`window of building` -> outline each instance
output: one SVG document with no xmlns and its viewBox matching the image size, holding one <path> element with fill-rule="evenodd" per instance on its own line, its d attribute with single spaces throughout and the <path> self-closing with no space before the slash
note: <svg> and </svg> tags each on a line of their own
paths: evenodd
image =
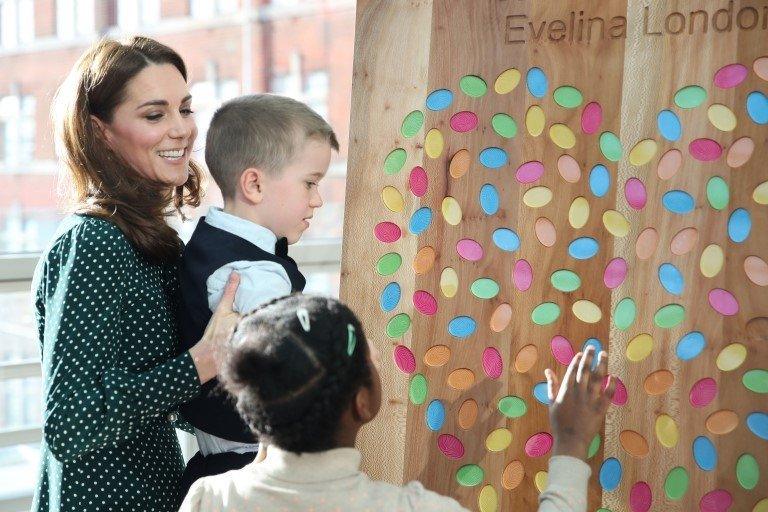
<svg viewBox="0 0 768 512">
<path fill-rule="evenodd" d="M 329 76 L 327 71 L 322 70 L 313 72 L 308 74 L 304 90 L 304 95 L 306 103 L 325 119 L 328 119 L 328 106 Z"/>
<path fill-rule="evenodd" d="M 0 47 L 7 49 L 11 49 L 34 40 L 34 4 L 33 0 L 0 0 Z"/>
<path fill-rule="evenodd" d="M 290 7 L 294 7 L 299 6 L 305 3 L 303 0 L 272 0 L 271 5 L 279 8 Z"/>
<path fill-rule="evenodd" d="M 204 145 L 208 127 L 215 111 L 222 103 L 239 95 L 240 91 L 239 79 L 220 78 L 217 62 L 209 61 L 206 65 L 205 80 L 197 82 L 191 85 L 190 90 L 192 97 L 192 103 L 198 128 L 198 136 L 196 146 L 200 147 Z"/>
<path fill-rule="evenodd" d="M 129 31 L 141 28 L 150 27 L 158 23 L 161 17 L 161 7 L 160 0 L 119 0 L 117 6 L 117 22 L 120 29 Z"/>
<path fill-rule="evenodd" d="M 192 17 L 205 19 L 220 15 L 232 14 L 237 12 L 239 8 L 239 0 L 191 0 L 190 5 L 190 12 Z"/>
<path fill-rule="evenodd" d="M 327 70 L 316 70 L 305 74 L 302 56 L 297 52 L 293 52 L 289 59 L 289 68 L 287 73 L 274 75 L 271 81 L 271 92 L 291 97 L 307 104 L 320 115 L 327 119 L 328 115 L 328 98 L 330 78 Z"/>
<path fill-rule="evenodd" d="M 35 98 L 28 95 L 24 96 L 12 95 L 0 98 L 0 168 L 7 171 L 18 172 L 26 164 L 31 163 L 34 155 L 35 133 Z"/>
<path fill-rule="evenodd" d="M 56 0 L 56 14 L 57 36 L 61 39 L 67 40 L 95 34 L 95 0 Z"/>
</svg>

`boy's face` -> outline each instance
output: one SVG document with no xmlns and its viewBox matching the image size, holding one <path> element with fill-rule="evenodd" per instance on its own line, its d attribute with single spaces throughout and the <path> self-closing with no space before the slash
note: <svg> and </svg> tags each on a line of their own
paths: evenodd
<svg viewBox="0 0 768 512">
<path fill-rule="evenodd" d="M 279 237 L 286 237 L 290 245 L 297 242 L 307 228 L 315 210 L 323 204 L 318 188 L 319 183 L 328 171 L 331 155 L 331 147 L 326 141 L 314 139 L 306 139 L 292 160 L 276 175 L 264 174 L 261 184 L 263 199 L 259 204 L 259 222 L 275 233 Z"/>
</svg>

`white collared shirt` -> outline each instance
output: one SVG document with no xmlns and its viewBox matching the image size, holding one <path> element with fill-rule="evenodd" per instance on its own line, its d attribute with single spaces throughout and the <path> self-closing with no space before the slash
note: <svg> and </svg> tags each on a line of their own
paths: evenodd
<svg viewBox="0 0 768 512">
<path fill-rule="evenodd" d="M 240 281 L 234 303 L 234 311 L 244 314 L 273 299 L 291 293 L 292 287 L 290 280 L 284 268 L 278 263 L 271 261 L 248 261 L 242 260 L 229 263 L 216 270 L 207 280 L 208 301 L 211 311 L 215 310 L 220 300 L 230 273 L 235 269 L 240 275 Z M 214 227 L 241 237 L 265 251 L 274 254 L 277 236 L 267 228 L 253 222 L 234 216 L 216 207 L 211 207 L 204 221 Z"/>
<path fill-rule="evenodd" d="M 316 512 L 351 511 L 452 512 L 467 511 L 454 499 L 426 490 L 419 482 L 411 482 L 401 487 L 384 482 L 372 480 L 360 470 L 361 453 L 354 448 L 339 448 L 317 453 L 294 454 L 269 445 L 265 461 L 252 463 L 239 470 L 200 479 L 193 484 L 179 512 L 290 511 L 312 510 Z M 587 482 L 591 472 L 587 463 L 573 457 L 555 456 L 550 459 L 548 486 L 540 496 L 539 512 L 585 512 L 587 504 Z"/>
</svg>

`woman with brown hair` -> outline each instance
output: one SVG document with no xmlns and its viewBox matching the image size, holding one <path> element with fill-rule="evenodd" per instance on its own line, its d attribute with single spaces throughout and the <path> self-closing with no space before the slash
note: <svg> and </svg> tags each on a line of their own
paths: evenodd
<svg viewBox="0 0 768 512">
<path fill-rule="evenodd" d="M 226 294 L 202 338 L 190 351 L 176 354 L 178 286 L 176 267 L 183 243 L 165 220 L 185 205 L 199 204 L 201 170 L 190 158 L 197 131 L 190 107 L 186 68 L 180 56 L 170 48 L 148 38 L 136 37 L 123 44 L 109 39 L 96 43 L 82 55 L 57 93 L 54 114 L 58 154 L 62 162 L 73 213 L 63 221 L 36 268 L 33 287 L 42 358 L 44 401 L 44 422 L 39 485 L 33 503 L 34 511 L 177 511 L 181 498 L 177 485 L 184 465 L 174 428 L 176 406 L 198 394 L 200 385 L 216 375 L 214 353 L 238 318 L 231 309 L 238 278 L 231 275 Z"/>
</svg>

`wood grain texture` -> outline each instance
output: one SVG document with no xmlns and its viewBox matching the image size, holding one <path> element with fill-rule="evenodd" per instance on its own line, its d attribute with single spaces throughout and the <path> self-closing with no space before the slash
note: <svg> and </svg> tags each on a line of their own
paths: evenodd
<svg viewBox="0 0 768 512">
<path fill-rule="evenodd" d="M 399 132 L 404 106 L 421 104 L 427 92 L 432 12 L 432 1 L 390 3 L 373 0 L 358 2 L 353 77 L 353 108 L 350 129 L 350 151 L 348 163 L 351 177 L 347 182 L 346 204 L 347 212 L 371 212 L 366 215 L 345 214 L 344 240 L 360 240 L 359 244 L 343 244 L 341 277 L 343 284 L 340 295 L 361 319 L 371 343 L 381 353 L 381 368 L 384 405 L 376 421 L 363 428 L 358 442 L 364 447 L 364 466 L 371 477 L 401 483 L 403 478 L 402 468 L 406 463 L 406 429 L 407 379 L 396 370 L 391 355 L 393 344 L 384 334 L 388 316 L 383 315 L 377 304 L 377 297 L 386 281 L 374 271 L 376 262 L 387 251 L 371 250 L 370 241 L 375 224 L 380 220 L 392 220 L 402 225 L 400 217 L 392 213 L 386 214 L 380 196 L 382 188 L 392 180 L 386 180 L 381 171 L 383 162 L 389 152 L 404 142 Z M 411 261 L 416 254 L 417 240 L 412 237 L 397 247 L 404 260 L 399 275 L 410 276 Z M 422 158 L 420 147 L 414 141 L 407 148 L 409 153 L 406 169 L 416 165 Z M 413 277 L 400 280 L 403 297 L 410 297 L 414 290 Z M 403 31 L 403 19 L 419 27 L 417 31 Z M 407 207 L 415 211 L 415 205 L 409 202 Z M 398 183 L 401 192 L 405 195 L 402 183 Z M 409 345 L 410 339 L 405 339 L 402 343 Z"/>
<path fill-rule="evenodd" d="M 547 410 L 531 395 L 545 368 L 564 369 L 551 355 L 550 339 L 564 335 L 578 351 L 588 338 L 597 338 L 609 352 L 609 369 L 627 385 L 628 403 L 610 408 L 599 452 L 591 458 L 590 511 L 603 506 L 613 511 L 629 510 L 630 491 L 636 482 L 648 482 L 653 494 L 652 510 L 698 510 L 703 495 L 717 489 L 727 490 L 733 497 L 732 510 L 749 510 L 767 494 L 768 443 L 746 429 L 747 414 L 768 410 L 765 396 L 746 389 L 741 378 L 747 370 L 768 368 L 768 290 L 747 280 L 742 263 L 751 254 L 768 261 L 768 207 L 752 200 L 753 188 L 767 180 L 768 126 L 755 123 L 745 112 L 746 96 L 753 91 L 768 93 L 768 83 L 751 70 L 754 60 L 768 54 L 768 1 L 738 2 L 567 1 L 557 2 L 449 0 L 358 2 L 350 152 L 342 275 L 342 296 L 362 318 L 369 340 L 380 351 L 384 401 L 381 414 L 358 439 L 369 474 L 397 483 L 417 478 L 434 491 L 454 496 L 473 510 L 483 487 L 491 484 L 499 498 L 499 510 L 531 510 L 537 501 L 536 474 L 547 469 L 547 457 L 529 457 L 523 450 L 528 437 L 548 430 Z M 735 170 L 727 165 L 725 153 L 713 162 L 696 161 L 688 152 L 691 140 L 710 137 L 726 150 L 740 137 L 751 137 L 756 147 L 748 162 Z M 409 347 L 416 356 L 416 370 L 428 380 L 428 398 L 420 406 L 408 402 L 408 376 L 394 366 L 391 352 L 398 343 Z M 755 490 L 742 489 L 735 472 L 736 462 L 744 452 L 755 456 L 763 473 Z M 719 459 L 714 471 L 699 470 L 692 455 L 692 442 L 705 435 L 715 443 Z M 730 213 L 739 206 L 750 210 L 752 233 L 742 244 L 729 240 L 727 226 Z M 735 371 L 721 372 L 714 363 L 722 348 L 736 341 L 747 346 L 748 359 Z M 664 493 L 664 478 L 676 465 L 687 468 L 691 485 L 682 500 L 670 500 Z M 676 357 L 677 342 L 689 331 L 700 331 L 708 342 L 702 354 L 688 362 Z M 722 316 L 708 304 L 707 295 L 714 288 L 728 289 L 739 300 L 740 310 L 735 316 Z M 721 67 L 740 62 L 750 70 L 744 82 L 728 90 L 714 86 L 713 76 Z M 716 379 L 719 393 L 706 407 L 694 408 L 688 399 L 691 387 L 705 376 Z M 665 192 L 684 189 L 697 201 L 694 211 L 685 215 L 669 213 L 661 203 Z M 617 490 L 604 492 L 597 479 L 603 459 L 615 456 L 624 468 Z M 715 435 L 704 426 L 708 416 L 721 409 L 734 410 L 740 421 L 734 432 Z M 656 117 L 663 108 L 676 112 L 683 127 L 682 138 L 671 143 L 660 136 Z M 725 267 L 714 277 L 704 277 L 699 268 L 703 249 L 717 243 L 725 253 Z M 674 417 L 680 434 L 676 447 L 664 448 L 655 435 L 655 423 L 661 413 Z M 727 208 L 717 212 L 707 201 L 707 181 L 722 176 L 731 191 Z M 679 268 L 686 286 L 679 297 L 660 286 L 658 268 L 668 262 Z M 604 267 L 614 258 L 625 258 L 630 271 L 621 286 L 610 290 L 603 282 Z M 656 311 L 669 303 L 685 307 L 685 321 L 669 330 L 653 324 Z M 683 167 L 670 179 L 659 179 L 656 166 L 663 154 L 674 147 L 683 152 Z M 707 108 L 722 103 L 737 115 L 734 131 L 718 131 L 708 119 Z M 675 106 L 675 92 L 695 83 L 708 92 L 705 102 L 694 109 Z M 650 396 L 642 387 L 648 375 L 663 368 L 675 375 L 673 385 L 661 395 Z M 653 336 L 653 351 L 643 361 L 633 362 L 625 356 L 629 341 L 642 332 Z M 568 255 L 569 242 L 585 235 L 600 241 L 596 257 L 578 261 Z M 605 197 L 595 197 L 589 186 L 589 170 L 599 162 L 607 167 L 612 181 Z M 698 240 L 689 253 L 677 256 L 669 250 L 672 237 L 686 226 L 698 229 Z M 625 296 L 637 302 L 637 318 L 627 330 L 617 328 L 612 311 Z M 584 106 L 594 100 L 602 105 L 603 121 L 595 134 L 583 133 L 580 123 Z M 549 276 L 557 269 L 570 269 L 582 277 L 579 289 L 566 293 L 554 289 Z M 531 323 L 531 311 L 542 302 L 556 302 L 562 311 L 557 321 L 544 327 Z M 634 177 L 644 182 L 648 201 L 640 211 L 630 206 L 623 191 L 627 180 Z M 387 314 L 377 305 L 380 292 L 391 281 L 399 282 L 403 293 L 398 308 Z M 436 446 L 439 434 L 453 434 L 462 441 L 466 452 L 460 460 L 449 460 Z M 545 72 L 550 87 L 540 100 L 526 90 L 525 73 L 536 66 Z M 498 228 L 510 228 L 520 236 L 521 248 L 511 253 L 495 248 L 491 233 Z M 512 283 L 513 265 L 522 258 L 531 263 L 535 279 L 527 291 L 519 291 Z M 527 414 L 509 420 L 498 412 L 498 400 L 510 394 L 526 400 Z M 637 258 L 636 238 L 648 226 L 659 232 L 658 247 L 648 259 Z M 592 207 L 586 225 L 577 229 L 567 221 L 571 201 L 582 195 Z M 632 148 L 643 139 L 654 139 L 658 149 L 648 163 L 633 166 L 627 159 Z M 521 184 L 514 177 L 518 165 L 534 160 L 542 161 L 546 172 L 535 183 Z M 478 154 L 490 145 L 504 149 L 510 161 L 499 169 L 487 169 L 478 162 Z M 486 216 L 477 199 L 482 185 L 493 184 L 501 194 L 498 213 Z M 500 379 L 485 376 L 481 355 L 488 346 L 498 350 L 505 365 Z M 470 462 L 484 469 L 482 484 L 467 488 L 456 483 L 456 470 Z M 464 340 L 446 332 L 451 318 L 467 315 L 477 322 L 477 332 Z M 553 100 L 553 90 L 568 84 L 584 95 L 579 108 L 563 108 Z M 508 95 L 494 92 L 495 77 L 510 67 L 522 72 L 521 82 Z M 603 313 L 599 323 L 577 320 L 571 306 L 582 298 L 596 303 Z M 434 212 L 430 227 L 419 236 L 408 233 L 409 216 L 425 205 Z M 402 254 L 402 266 L 393 276 L 379 276 L 374 269 L 379 256 L 392 251 Z M 621 432 L 635 431 L 647 441 L 648 455 L 633 457 L 620 443 Z M 622 158 L 612 163 L 601 152 L 598 140 L 608 130 L 621 139 Z M 437 398 L 446 406 L 446 421 L 437 433 L 424 422 L 427 405 Z M 441 112 L 424 108 L 427 94 L 442 87 L 453 91 L 453 104 Z M 517 136 L 507 140 L 493 132 L 491 117 L 505 112 L 517 122 Z M 630 222 L 627 236 L 613 236 L 601 219 L 606 210 L 616 210 Z M 475 263 L 459 258 L 455 244 L 466 237 L 479 241 L 485 256 Z M 401 340 L 385 335 L 387 322 L 397 313 L 407 313 L 414 323 Z M 555 123 L 567 125 L 575 134 L 576 146 L 565 150 L 553 143 L 548 130 Z M 416 198 L 407 188 L 412 167 L 423 166 L 430 182 L 425 196 Z M 550 188 L 554 199 L 539 209 L 524 205 L 523 194 L 536 185 Z M 459 291 L 453 299 L 442 296 L 439 278 L 444 267 L 453 267 L 459 275 Z M 438 254 L 432 270 L 417 276 L 411 265 L 419 249 L 430 246 Z M 557 161 L 565 153 L 578 161 L 582 178 L 571 184 L 558 174 Z M 404 236 L 389 245 L 375 239 L 374 228 L 382 220 L 400 225 Z M 415 309 L 410 297 L 424 289 L 438 299 L 437 315 L 423 315 Z M 471 110 L 480 119 L 477 128 L 460 134 L 449 126 L 452 114 Z M 538 104 L 547 116 L 543 134 L 531 137 L 526 128 L 526 111 Z M 486 449 L 486 435 L 502 426 L 512 433 L 511 445 L 499 453 Z M 468 289 L 478 278 L 492 278 L 501 288 L 492 299 L 478 300 Z M 406 200 L 403 213 L 389 212 L 380 199 L 384 186 L 395 186 Z M 518 459 L 526 472 L 519 487 L 509 491 L 502 486 L 503 469 Z M 425 113 L 423 128 L 411 139 L 399 133 L 403 118 L 415 109 Z M 463 93 L 458 84 L 466 74 L 482 77 L 489 91 L 477 99 Z M 502 302 L 512 305 L 512 322 L 500 333 L 488 328 L 492 314 Z M 427 366 L 422 357 L 433 345 L 447 345 L 452 352 L 444 367 Z M 465 148 L 472 157 L 467 173 L 456 179 L 448 173 L 452 156 Z M 458 422 L 459 408 L 469 398 L 480 405 L 476 423 L 466 430 Z M 438 158 L 427 157 L 423 147 L 427 131 L 437 128 L 445 139 Z M 460 367 L 474 372 L 472 387 L 458 391 L 447 384 L 449 374 Z M 408 152 L 401 172 L 389 175 L 382 170 L 386 156 L 397 147 Z M 556 241 L 547 248 L 538 241 L 533 226 L 544 217 L 555 227 Z M 444 221 L 440 208 L 445 197 L 455 198 L 463 212 L 456 226 Z M 525 373 L 514 369 L 518 351 L 531 344 L 537 348 L 537 359 Z M 752 7 L 757 16 L 754 28 L 749 28 Z"/>
</svg>

